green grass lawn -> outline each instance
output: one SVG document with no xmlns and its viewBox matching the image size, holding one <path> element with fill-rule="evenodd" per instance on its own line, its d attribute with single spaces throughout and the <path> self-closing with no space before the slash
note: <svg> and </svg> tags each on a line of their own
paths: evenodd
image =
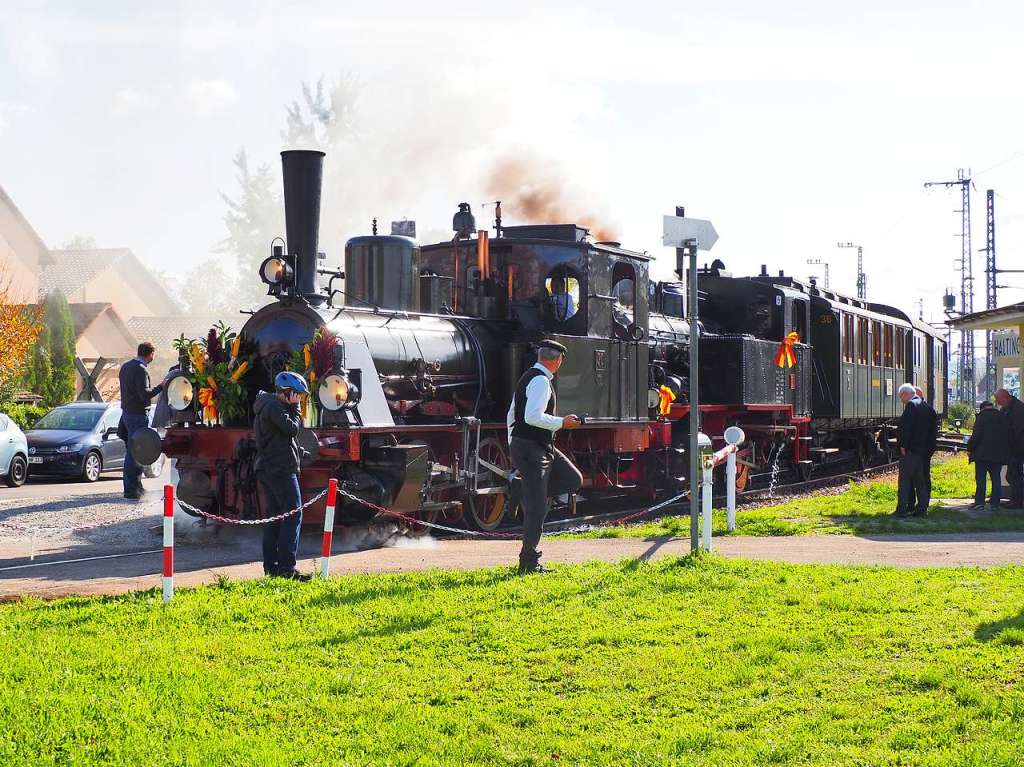
<svg viewBox="0 0 1024 767">
<path fill-rule="evenodd" d="M 508 569 L 341 578 L 304 584 L 256 581 L 183 591 L 165 609 L 154 592 L 123 597 L 0 605 L 0 765 L 20 765 L 737 765 L 1020 765 L 1024 748 L 1024 692 L 1017 688 L 1024 671 L 1024 568 L 912 570 L 731 562 L 703 558 L 562 567 L 550 575 L 515 578 Z"/>
<path fill-rule="evenodd" d="M 924 518 L 897 518 L 892 516 L 897 500 L 896 479 L 890 478 L 850 483 L 844 492 L 782 501 L 776 505 L 754 508 L 738 506 L 736 535 L 763 536 L 818 534 L 941 533 L 945 532 L 1024 531 L 1024 511 L 980 512 L 943 508 L 939 499 L 971 498 L 974 493 L 974 469 L 963 454 L 947 459 L 938 459 L 933 466 L 933 502 L 928 516 Z M 579 535 L 587 537 L 652 537 L 689 535 L 689 515 L 663 517 L 650 522 L 621 526 L 605 526 Z M 714 535 L 726 534 L 726 517 L 724 509 L 714 512 Z"/>
</svg>

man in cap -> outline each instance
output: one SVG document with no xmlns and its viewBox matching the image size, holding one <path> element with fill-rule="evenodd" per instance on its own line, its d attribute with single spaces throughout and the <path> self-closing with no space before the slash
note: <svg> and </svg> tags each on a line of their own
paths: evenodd
<svg viewBox="0 0 1024 767">
<path fill-rule="evenodd" d="M 510 502 L 513 508 L 521 500 L 524 513 L 523 544 L 519 561 L 520 574 L 545 571 L 539 563 L 541 552 L 537 550 L 548 508 L 548 497 L 575 492 L 582 486 L 582 475 L 566 456 L 554 447 L 554 434 L 560 429 L 575 429 L 582 422 L 574 415 L 556 416 L 556 397 L 551 381 L 561 365 L 567 348 L 556 341 L 544 339 L 539 343 L 537 363 L 526 371 L 519 380 L 507 415 L 511 460 L 519 475 L 510 479 Z"/>
</svg>

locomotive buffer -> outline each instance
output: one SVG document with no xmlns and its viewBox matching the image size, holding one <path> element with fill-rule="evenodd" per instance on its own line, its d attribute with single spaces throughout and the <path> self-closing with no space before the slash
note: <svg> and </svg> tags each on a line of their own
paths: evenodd
<svg viewBox="0 0 1024 767">
<path fill-rule="evenodd" d="M 684 208 L 676 206 L 676 216 L 663 216 L 663 245 L 677 248 L 677 268 L 683 278 L 683 258 L 688 256 L 688 284 L 687 317 L 690 337 L 689 356 L 689 419 L 690 427 L 688 451 L 690 506 L 690 552 L 698 551 L 698 516 L 699 504 L 698 491 L 699 453 L 698 438 L 700 426 L 699 419 L 699 344 L 697 272 L 697 250 L 711 250 L 719 236 L 710 221 L 685 217 Z M 710 548 L 710 541 L 705 541 L 705 546 Z"/>
</svg>

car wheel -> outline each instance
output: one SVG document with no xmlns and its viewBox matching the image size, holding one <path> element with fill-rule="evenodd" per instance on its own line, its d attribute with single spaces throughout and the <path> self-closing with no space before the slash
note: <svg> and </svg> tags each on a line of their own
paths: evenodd
<svg viewBox="0 0 1024 767">
<path fill-rule="evenodd" d="M 89 452 L 86 456 L 84 462 L 81 476 L 83 481 L 90 482 L 96 482 L 99 478 L 102 471 L 102 463 L 101 456 L 95 452 Z"/>
<path fill-rule="evenodd" d="M 12 459 L 6 479 L 6 484 L 10 487 L 18 487 L 24 484 L 27 478 L 28 472 L 28 465 L 25 457 L 16 454 Z"/>
</svg>

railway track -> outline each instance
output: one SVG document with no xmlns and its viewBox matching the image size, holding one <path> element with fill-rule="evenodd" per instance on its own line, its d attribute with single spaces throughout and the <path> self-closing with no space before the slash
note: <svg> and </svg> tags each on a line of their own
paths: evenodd
<svg viewBox="0 0 1024 767">
<path fill-rule="evenodd" d="M 851 480 L 859 480 L 888 473 L 898 469 L 898 462 L 892 462 L 853 472 L 844 472 L 813 478 L 806 481 L 777 485 L 773 488 L 759 488 L 737 493 L 737 506 L 773 499 L 796 496 L 823 489 L 842 485 Z M 619 508 L 612 510 L 579 516 L 556 519 L 545 522 L 544 527 L 545 534 L 577 531 L 582 532 L 605 525 L 615 523 L 643 512 L 645 507 L 634 507 L 627 509 Z M 649 516 L 644 514 L 640 519 L 647 521 L 687 508 L 689 494 L 685 494 L 677 500 L 660 508 Z M 501 527 L 502 534 L 521 532 L 521 525 Z M 715 505 L 723 503 L 726 497 L 715 495 Z M 450 534 L 454 538 L 459 538 L 459 534 Z"/>
</svg>

